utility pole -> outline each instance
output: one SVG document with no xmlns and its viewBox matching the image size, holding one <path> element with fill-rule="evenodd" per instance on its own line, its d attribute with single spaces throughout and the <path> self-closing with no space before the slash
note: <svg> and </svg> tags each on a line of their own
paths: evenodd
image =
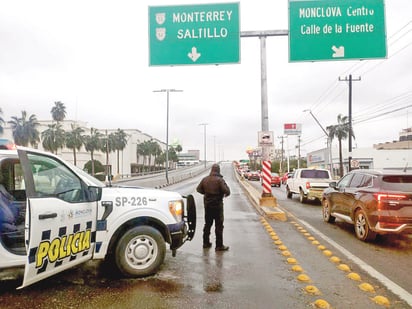
<svg viewBox="0 0 412 309">
<path fill-rule="evenodd" d="M 258 37 L 260 40 L 261 73 L 261 122 L 263 132 L 269 132 L 268 104 L 267 99 L 267 73 L 266 66 L 267 66 L 266 59 L 266 38 L 269 36 L 288 36 L 289 32 L 288 30 L 274 30 L 270 31 L 242 31 L 240 35 L 242 37 Z M 276 207 L 277 205 L 277 199 L 272 195 L 270 183 L 270 174 L 271 166 L 269 145 L 262 145 L 262 152 L 263 182 L 263 190 L 261 198 L 259 202 L 260 206 L 269 206 Z M 281 220 L 286 221 L 285 213 L 279 212 L 275 215 Z"/>
<path fill-rule="evenodd" d="M 359 76 L 357 79 L 353 79 L 352 75 L 350 74 L 348 78 L 347 76 L 344 78 L 339 77 L 339 81 L 348 81 L 349 83 L 349 100 L 348 104 L 349 104 L 348 112 L 349 132 L 349 141 L 348 150 L 349 154 L 348 161 L 348 170 L 351 171 L 352 151 L 352 138 L 353 134 L 352 121 L 352 82 L 355 81 L 360 81 L 361 79 Z"/>
<path fill-rule="evenodd" d="M 279 136 L 278 138 L 282 139 L 281 140 L 281 154 L 280 169 L 280 173 L 283 174 L 283 166 L 284 154 L 283 156 L 284 148 L 284 136 Z"/>
<path fill-rule="evenodd" d="M 297 168 L 300 168 L 300 163 L 301 153 L 300 149 L 301 151 L 301 137 L 299 134 L 298 139 L 298 157 L 297 164 Z"/>
<path fill-rule="evenodd" d="M 269 36 L 288 36 L 288 30 L 274 30 L 272 31 L 241 31 L 241 37 L 258 37 L 260 41 L 261 74 L 261 130 L 265 132 L 269 131 L 268 102 L 267 93 L 267 78 L 266 45 L 266 38 Z M 274 206 L 278 203 L 269 189 L 270 185 L 270 178 L 264 176 L 270 174 L 271 163 L 270 160 L 270 152 L 269 145 L 262 145 L 262 152 L 263 174 L 264 174 L 263 181 L 263 189 L 261 201 L 260 200 L 261 205 L 268 204 Z"/>
</svg>

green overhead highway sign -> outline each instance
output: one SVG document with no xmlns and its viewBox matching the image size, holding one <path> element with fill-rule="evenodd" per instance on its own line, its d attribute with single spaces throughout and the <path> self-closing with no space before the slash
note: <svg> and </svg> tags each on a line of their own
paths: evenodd
<svg viewBox="0 0 412 309">
<path fill-rule="evenodd" d="M 179 6 L 155 6 L 149 7 L 149 66 L 171 65 L 209 64 L 232 63 L 239 63 L 240 59 L 240 33 L 239 10 L 239 3 L 220 3 L 218 4 L 210 4 Z"/>
<path fill-rule="evenodd" d="M 384 14 L 384 0 L 289 0 L 289 62 L 300 61 L 338 60 L 386 58 L 387 54 Z"/>
</svg>

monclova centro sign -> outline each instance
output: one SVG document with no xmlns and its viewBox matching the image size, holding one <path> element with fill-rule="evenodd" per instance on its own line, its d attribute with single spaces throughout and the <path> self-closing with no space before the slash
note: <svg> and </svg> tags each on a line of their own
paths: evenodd
<svg viewBox="0 0 412 309">
<path fill-rule="evenodd" d="M 382 0 L 289 0 L 289 61 L 343 60 L 356 59 L 385 58 L 387 54 L 384 15 L 384 4 Z"/>
<path fill-rule="evenodd" d="M 183 6 L 157 6 L 149 7 L 149 64 L 153 66 L 158 65 L 214 64 L 227 63 L 238 63 L 240 60 L 240 33 L 239 10 L 239 3 L 221 3 L 219 4 L 210 4 Z"/>
</svg>

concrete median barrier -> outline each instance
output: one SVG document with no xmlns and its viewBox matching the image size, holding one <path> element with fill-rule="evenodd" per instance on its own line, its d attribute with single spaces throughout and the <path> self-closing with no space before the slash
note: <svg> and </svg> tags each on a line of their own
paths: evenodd
<svg viewBox="0 0 412 309">
<path fill-rule="evenodd" d="M 241 186 L 254 207 L 260 214 L 269 218 L 276 219 L 282 221 L 287 221 L 287 217 L 284 211 L 278 207 L 276 198 L 272 198 L 262 197 L 262 194 L 255 188 L 246 180 L 242 177 L 235 171 L 234 172 L 238 181 Z"/>
</svg>

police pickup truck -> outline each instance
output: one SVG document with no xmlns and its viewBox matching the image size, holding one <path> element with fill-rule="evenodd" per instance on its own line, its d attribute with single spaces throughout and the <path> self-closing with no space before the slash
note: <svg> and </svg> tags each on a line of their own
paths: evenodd
<svg viewBox="0 0 412 309">
<path fill-rule="evenodd" d="M 196 212 L 193 196 L 182 197 L 179 193 L 153 189 L 133 187 L 107 186 L 83 171 L 52 154 L 22 147 L 12 150 L 0 150 L 0 278 L 17 272 L 24 273 L 22 287 L 27 286 L 57 273 L 92 259 L 105 259 L 112 262 L 121 275 L 128 277 L 139 277 L 154 274 L 164 262 L 167 242 L 175 257 L 176 250 L 186 241 L 193 239 L 196 223 Z"/>
</svg>

